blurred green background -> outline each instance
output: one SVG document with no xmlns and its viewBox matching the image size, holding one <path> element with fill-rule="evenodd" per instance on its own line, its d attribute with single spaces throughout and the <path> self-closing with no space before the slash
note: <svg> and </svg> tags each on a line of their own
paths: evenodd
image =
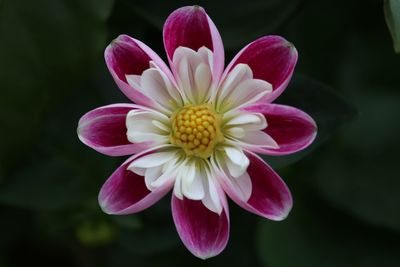
<svg viewBox="0 0 400 267">
<path fill-rule="evenodd" d="M 398 152 L 400 148 L 400 54 L 396 56 L 383 11 L 383 1 L 309 0 L 218 1 L 48 0 L 0 0 L 0 221 L 0 267 L 27 266 L 105 266 L 256 266 L 275 267 L 298 266 L 400 266 L 400 184 Z M 104 156 L 79 143 L 76 133 L 77 122 L 85 112 L 102 105 L 128 101 L 117 88 L 105 66 L 103 52 L 108 43 L 119 34 L 125 33 L 143 41 L 165 58 L 161 33 L 164 20 L 175 8 L 193 3 L 203 6 L 219 28 L 226 50 L 227 62 L 246 44 L 263 35 L 278 34 L 293 42 L 299 51 L 299 60 L 295 76 L 287 90 L 277 101 L 304 109 L 315 118 L 319 126 L 319 134 L 316 143 L 305 151 L 292 156 L 265 159 L 273 165 L 288 184 L 294 196 L 294 209 L 284 222 L 271 222 L 244 211 L 231 203 L 231 236 L 227 247 L 221 255 L 205 261 L 195 258 L 181 244 L 172 221 L 169 196 L 143 213 L 129 216 L 109 216 L 102 213 L 97 203 L 97 194 L 103 182 L 124 159 Z M 400 10 L 392 10 L 396 21 L 399 17 Z"/>
</svg>

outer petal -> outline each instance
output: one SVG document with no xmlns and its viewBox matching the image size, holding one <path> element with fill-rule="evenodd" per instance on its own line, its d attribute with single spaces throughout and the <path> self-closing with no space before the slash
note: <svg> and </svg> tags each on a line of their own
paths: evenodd
<svg viewBox="0 0 400 267">
<path fill-rule="evenodd" d="M 206 207 L 204 205 L 201 200 L 190 200 L 184 197 L 182 201 L 173 194 L 172 199 L 172 212 L 174 221 L 179 235 L 185 246 L 196 256 L 203 259 L 209 258 L 218 255 L 226 246 L 229 236 L 229 213 L 227 204 L 224 193 L 221 191 L 219 195 L 223 197 L 222 202 L 224 207 L 220 215 L 211 211 Z"/>
<path fill-rule="evenodd" d="M 241 189 L 231 181 L 232 178 L 228 177 L 224 172 L 220 172 L 221 183 L 225 191 L 233 201 L 243 208 L 260 216 L 273 220 L 282 220 L 286 218 L 292 207 L 292 199 L 290 191 L 286 185 L 276 172 L 260 158 L 255 154 L 248 152 L 246 154 L 250 161 L 250 164 L 247 170 L 251 180 L 252 185 L 252 189 L 250 197 L 247 201 L 243 200 Z"/>
<path fill-rule="evenodd" d="M 213 80 L 215 83 L 219 82 L 224 66 L 224 51 L 221 37 L 215 25 L 202 7 L 196 6 L 187 6 L 175 10 L 167 19 L 164 25 L 163 34 L 165 49 L 170 62 L 171 63 L 175 51 L 179 46 L 188 47 L 195 51 L 204 46 L 213 51 L 213 67 L 212 71 L 213 75 Z"/>
<path fill-rule="evenodd" d="M 271 102 L 281 94 L 288 84 L 292 75 L 298 56 L 297 51 L 293 45 L 280 36 L 266 36 L 260 38 L 243 48 L 234 58 L 227 67 L 223 77 L 225 77 L 236 65 L 241 63 L 248 64 L 252 70 L 254 78 L 264 80 L 273 85 L 273 92 L 265 96 L 257 102 Z"/>
<path fill-rule="evenodd" d="M 314 120 L 306 113 L 296 108 L 288 106 L 275 104 L 260 104 L 244 108 L 248 111 L 262 113 L 266 118 L 268 126 L 263 130 L 276 141 L 279 146 L 277 149 L 263 149 L 256 152 L 272 155 L 284 155 L 293 153 L 303 149 L 310 145 L 315 139 L 317 132 L 317 126 Z"/>
<path fill-rule="evenodd" d="M 120 35 L 105 49 L 105 60 L 108 68 L 118 86 L 127 97 L 134 102 L 141 105 L 153 107 L 155 106 L 154 102 L 148 97 L 141 93 L 139 89 L 129 85 L 126 79 L 126 75 L 141 75 L 146 69 L 150 68 L 150 61 L 153 61 L 167 76 L 173 83 L 174 81 L 172 74 L 161 58 L 150 48 L 140 41 L 125 35 Z"/>
<path fill-rule="evenodd" d="M 131 162 L 136 159 L 151 152 L 147 151 L 130 158 L 126 161 L 110 176 L 101 189 L 98 197 L 100 205 L 104 212 L 110 214 L 129 214 L 141 211 L 152 205 L 165 195 L 172 188 L 172 183 L 167 183 L 163 186 L 151 191 L 146 188 L 144 177 L 136 174 L 133 172 L 127 169 Z"/>
<path fill-rule="evenodd" d="M 146 149 L 150 146 L 150 143 L 138 143 L 134 144 L 128 141 L 127 137 L 126 118 L 127 113 L 132 110 L 137 108 L 137 106 L 130 104 L 114 104 L 112 105 L 104 106 L 91 111 L 82 116 L 79 122 L 77 131 L 80 140 L 85 144 L 99 152 L 107 155 L 114 156 L 130 155 Z"/>
</svg>

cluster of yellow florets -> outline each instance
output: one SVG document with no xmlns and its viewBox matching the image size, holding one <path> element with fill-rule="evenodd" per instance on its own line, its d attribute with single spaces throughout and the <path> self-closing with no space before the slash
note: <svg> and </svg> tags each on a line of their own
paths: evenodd
<svg viewBox="0 0 400 267">
<path fill-rule="evenodd" d="M 220 138 L 219 120 L 218 115 L 214 112 L 210 106 L 206 105 L 193 106 L 187 105 L 172 116 L 172 132 L 170 137 L 171 143 L 175 144 L 183 148 L 188 155 L 195 155 L 206 159 L 211 154 L 212 150 L 216 143 Z"/>
</svg>

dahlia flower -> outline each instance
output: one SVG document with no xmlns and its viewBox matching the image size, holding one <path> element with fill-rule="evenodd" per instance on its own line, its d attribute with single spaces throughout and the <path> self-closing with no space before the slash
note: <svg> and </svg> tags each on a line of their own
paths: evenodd
<svg viewBox="0 0 400 267">
<path fill-rule="evenodd" d="M 90 111 L 80 119 L 78 129 L 79 139 L 85 144 L 101 153 L 112 156 L 132 155 L 106 181 L 99 194 L 99 203 L 104 212 L 111 214 L 132 214 L 146 209 L 172 190 L 172 215 L 178 233 L 185 246 L 196 256 L 204 259 L 219 254 L 227 244 L 230 224 L 227 196 L 244 209 L 271 220 L 283 220 L 292 208 L 292 198 L 289 190 L 277 173 L 256 154 L 284 155 L 296 152 L 308 146 L 316 137 L 316 125 L 312 118 L 300 110 L 293 107 L 271 103 L 284 91 L 292 75 L 297 59 L 297 52 L 294 46 L 280 36 L 267 36 L 260 38 L 243 48 L 224 69 L 224 48 L 218 30 L 203 8 L 196 6 L 187 6 L 175 10 L 166 20 L 163 31 L 164 44 L 170 69 L 157 54 L 142 42 L 122 34 L 105 49 L 105 61 L 112 76 L 120 89 L 134 103 L 108 105 Z"/>
</svg>

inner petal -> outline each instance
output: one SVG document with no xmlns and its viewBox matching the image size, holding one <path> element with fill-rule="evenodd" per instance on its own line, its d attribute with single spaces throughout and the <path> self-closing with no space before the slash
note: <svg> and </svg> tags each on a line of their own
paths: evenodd
<svg viewBox="0 0 400 267">
<path fill-rule="evenodd" d="M 237 64 L 233 70 L 229 72 L 229 73 L 220 86 L 216 99 L 216 110 L 219 112 L 225 112 L 245 106 L 252 104 L 259 100 L 264 96 L 272 92 L 272 85 L 266 81 L 258 79 L 254 79 L 252 71 L 247 64 Z"/>
<path fill-rule="evenodd" d="M 180 90 L 182 92 L 185 103 L 196 104 L 200 104 L 208 101 L 211 95 L 212 73 L 212 56 L 212 51 L 205 47 L 201 47 L 198 52 L 186 47 L 180 47 L 175 50 L 172 62 L 172 68 Z"/>
</svg>

